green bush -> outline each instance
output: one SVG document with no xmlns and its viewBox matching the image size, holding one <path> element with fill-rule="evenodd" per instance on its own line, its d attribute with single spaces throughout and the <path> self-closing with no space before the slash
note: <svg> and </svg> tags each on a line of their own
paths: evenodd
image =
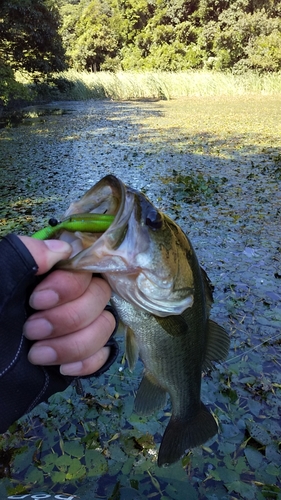
<svg viewBox="0 0 281 500">
<path fill-rule="evenodd" d="M 101 71 L 105 71 L 114 72 L 121 70 L 121 62 L 119 58 L 120 57 L 115 57 L 105 56 L 104 62 L 100 64 Z"/>
<path fill-rule="evenodd" d="M 144 69 L 145 65 L 145 60 L 146 59 L 142 58 L 142 53 L 141 49 L 137 47 L 132 45 L 133 46 L 124 47 L 121 52 L 121 61 L 122 69 L 126 71 L 129 70 L 140 70 Z"/>
<path fill-rule="evenodd" d="M 191 44 L 187 46 L 183 43 L 176 41 L 171 45 L 167 43 L 163 43 L 160 45 L 152 45 L 149 55 L 143 59 L 141 49 L 134 46 L 130 49 L 126 49 L 122 51 L 122 69 L 127 70 L 165 71 L 173 71 L 171 72 L 184 71 L 190 69 L 196 69 L 202 67 L 205 54 L 196 44 Z"/>
<path fill-rule="evenodd" d="M 246 70 L 255 68 L 273 71 L 279 70 L 280 65 L 279 60 L 281 24 L 279 18 L 270 18 L 264 9 L 251 13 L 243 11 L 236 2 L 220 14 L 216 23 L 212 20 L 203 27 L 198 37 L 198 44 L 206 51 L 207 57 L 205 61 L 205 67 L 220 70 L 234 69 L 235 72 L 240 72 L 244 69 Z"/>
<path fill-rule="evenodd" d="M 218 71 L 223 71 L 230 67 L 231 63 L 231 57 L 229 51 L 225 49 L 220 49 L 217 53 L 216 57 L 214 58 L 213 59 L 213 63 L 210 67 L 215 70 Z"/>
<path fill-rule="evenodd" d="M 150 70 L 167 71 L 179 71 L 184 69 L 185 46 L 179 42 L 175 42 L 172 46 L 167 43 L 164 43 L 158 46 L 157 45 L 152 47 L 150 54 L 146 59 L 146 69 Z"/>
<path fill-rule="evenodd" d="M 26 86 L 16 81 L 15 77 L 14 72 L 11 67 L 6 64 L 0 60 L 0 106 L 6 106 L 11 100 L 11 99 L 15 100 L 19 99 L 26 100 L 30 100 L 30 95 L 28 90 Z"/>
<path fill-rule="evenodd" d="M 261 72 L 272 71 L 281 71 L 281 33 L 276 30 L 268 35 L 261 35 L 253 40 L 248 46 L 245 51 L 248 57 L 247 63 L 249 68 L 256 69 Z"/>
</svg>

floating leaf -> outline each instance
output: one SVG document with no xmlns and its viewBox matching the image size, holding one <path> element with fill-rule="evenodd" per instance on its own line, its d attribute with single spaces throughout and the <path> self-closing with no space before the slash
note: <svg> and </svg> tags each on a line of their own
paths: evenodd
<svg viewBox="0 0 281 500">
<path fill-rule="evenodd" d="M 178 485 L 177 487 L 172 484 L 168 484 L 165 490 L 168 499 L 179 500 L 184 500 L 185 498 L 189 500 L 197 500 L 198 498 L 196 490 L 191 484 L 185 484 L 182 490 Z"/>
<path fill-rule="evenodd" d="M 273 442 L 266 446 L 265 453 L 266 457 L 269 461 L 274 463 L 277 465 L 281 464 L 281 452 L 278 446 L 278 444 L 277 442 L 273 443 Z"/>
<path fill-rule="evenodd" d="M 109 448 L 109 454 L 111 459 L 116 461 L 119 462 L 123 463 L 127 460 L 127 456 L 122 449 L 121 450 L 120 444 L 112 444 Z"/>
<path fill-rule="evenodd" d="M 247 429 L 251 437 L 258 443 L 262 445 L 266 445 L 270 443 L 271 442 L 271 438 L 269 434 L 265 428 L 261 425 L 255 422 L 249 421 L 246 422 Z"/>
<path fill-rule="evenodd" d="M 32 468 L 26 475 L 25 477 L 25 481 L 28 483 L 29 482 L 33 484 L 42 484 L 40 483 L 44 482 L 44 476 L 42 470 L 36 468 Z"/>
<path fill-rule="evenodd" d="M 55 462 L 57 467 L 61 467 L 64 466 L 66 467 L 71 465 L 73 461 L 73 457 L 72 457 L 69 455 L 65 454 L 58 457 Z"/>
<path fill-rule="evenodd" d="M 217 471 L 220 478 L 225 484 L 232 483 L 239 480 L 240 478 L 240 473 L 222 466 L 218 471 Z"/>
<path fill-rule="evenodd" d="M 66 476 L 65 472 L 52 471 L 52 479 L 55 485 L 56 483 L 63 484 L 66 480 Z"/>
<path fill-rule="evenodd" d="M 244 449 L 244 453 L 246 457 L 249 464 L 254 470 L 259 468 L 263 460 L 263 455 L 256 449 L 248 446 Z"/>
<path fill-rule="evenodd" d="M 76 459 L 73 459 L 72 462 L 69 467 L 66 474 L 66 479 L 70 480 L 77 479 L 81 478 L 86 475 L 86 467 L 82 464 L 81 464 L 80 460 Z"/>
<path fill-rule="evenodd" d="M 68 441 L 64 443 L 64 452 L 74 457 L 76 457 L 80 458 L 84 456 L 84 448 L 79 441 Z"/>
<path fill-rule="evenodd" d="M 85 459 L 87 470 L 87 476 L 92 477 L 97 477 L 105 473 L 108 469 L 108 465 L 106 460 L 102 453 L 97 450 L 86 450 L 85 453 Z"/>
<path fill-rule="evenodd" d="M 227 484 L 227 488 L 229 492 L 229 493 L 234 492 L 240 494 L 243 499 L 252 500 L 256 500 L 256 488 L 254 487 L 250 484 L 245 483 L 241 481 L 234 481 L 233 483 Z"/>
</svg>

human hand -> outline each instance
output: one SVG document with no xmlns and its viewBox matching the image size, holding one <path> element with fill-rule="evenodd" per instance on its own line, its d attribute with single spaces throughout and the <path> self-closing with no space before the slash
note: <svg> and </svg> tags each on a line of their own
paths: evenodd
<svg viewBox="0 0 281 500">
<path fill-rule="evenodd" d="M 104 309 L 110 298 L 111 292 L 109 285 L 102 278 L 92 277 L 92 273 L 84 272 L 70 272 L 62 270 L 54 270 L 37 285 L 32 294 L 29 302 L 31 307 L 38 311 L 30 316 L 24 325 L 24 334 L 30 340 L 35 341 L 29 352 L 28 358 L 31 363 L 37 365 L 61 365 L 60 370 L 63 375 L 80 376 L 90 375 L 100 369 L 106 361 L 110 352 L 110 348 L 104 346 L 115 328 L 115 320 L 112 314 Z M 59 260 L 68 258 L 72 250 L 68 243 L 58 240 L 52 240 L 42 241 L 22 236 L 20 238 L 35 260 L 39 268 L 37 274 L 43 274 L 50 270 Z"/>
</svg>

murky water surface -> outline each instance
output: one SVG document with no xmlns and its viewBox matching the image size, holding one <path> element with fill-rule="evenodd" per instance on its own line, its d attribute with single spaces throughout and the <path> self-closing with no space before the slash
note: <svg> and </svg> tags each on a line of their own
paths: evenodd
<svg viewBox="0 0 281 500">
<path fill-rule="evenodd" d="M 101 380 L 88 383 L 86 391 L 100 402 L 81 401 L 70 388 L 64 396 L 56 395 L 50 407 L 42 405 L 31 416 L 23 419 L 23 429 L 2 443 L 3 450 L 19 450 L 10 456 L 9 470 L 0 483 L 1 498 L 6 498 L 9 491 L 29 494 L 43 491 L 55 498 L 55 494 L 76 494 L 75 498 L 96 498 L 125 499 L 129 498 L 184 499 L 203 498 L 244 499 L 281 498 L 280 456 L 281 422 L 281 264 L 280 259 L 281 145 L 277 119 L 281 109 L 280 102 L 269 99 L 264 106 L 272 110 L 264 123 L 260 103 L 254 99 L 237 104 L 232 100 L 215 102 L 184 100 L 181 105 L 170 102 L 114 102 L 102 101 L 53 103 L 38 115 L 38 108 L 29 108 L 29 116 L 19 127 L 2 129 L 0 133 L 1 202 L 0 211 L 0 228 L 2 235 L 10 231 L 30 234 L 44 225 L 51 216 L 60 217 L 71 201 L 80 196 L 103 176 L 112 173 L 135 188 L 144 192 L 154 203 L 178 222 L 191 238 L 201 262 L 215 286 L 215 303 L 212 316 L 230 332 L 232 345 L 229 359 L 203 380 L 202 399 L 212 408 L 220 423 L 220 434 L 204 447 L 191 451 L 183 461 L 169 469 L 158 469 L 155 463 L 156 448 L 149 440 L 158 444 L 169 417 L 163 411 L 149 419 L 139 419 L 132 411 L 134 395 L 132 388 L 137 388 L 142 366 L 131 376 L 126 368 L 120 373 L 121 359 Z M 248 108 L 248 119 L 243 115 Z"/>
</svg>

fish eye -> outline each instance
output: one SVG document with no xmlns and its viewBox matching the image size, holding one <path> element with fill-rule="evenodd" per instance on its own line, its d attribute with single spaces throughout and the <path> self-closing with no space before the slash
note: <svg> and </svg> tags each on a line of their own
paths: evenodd
<svg viewBox="0 0 281 500">
<path fill-rule="evenodd" d="M 160 229 L 162 226 L 162 217 L 160 213 L 154 208 L 150 208 L 147 213 L 146 216 L 146 225 L 151 228 L 154 229 Z"/>
</svg>

